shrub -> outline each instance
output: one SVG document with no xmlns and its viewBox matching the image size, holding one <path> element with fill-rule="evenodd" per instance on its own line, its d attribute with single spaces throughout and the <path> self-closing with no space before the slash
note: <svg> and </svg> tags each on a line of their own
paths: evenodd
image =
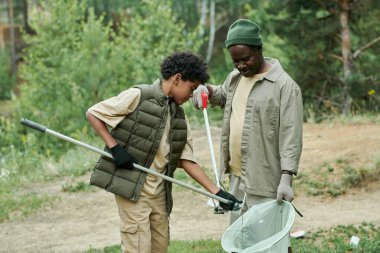
<svg viewBox="0 0 380 253">
<path fill-rule="evenodd" d="M 170 1 L 159 3 L 152 1 L 142 1 L 143 11 L 134 13 L 129 16 L 125 15 L 117 34 L 108 26 L 104 26 L 101 17 L 97 18 L 91 9 L 87 9 L 85 1 L 74 0 L 62 1 L 49 0 L 41 3 L 43 11 L 30 23 L 37 32 L 36 36 L 24 35 L 28 46 L 25 52 L 25 62 L 20 71 L 22 79 L 26 81 L 22 86 L 19 100 L 17 105 L 18 117 L 24 117 L 45 125 L 51 129 L 72 136 L 78 136 L 83 132 L 87 133 L 88 124 L 84 116 L 88 107 L 106 98 L 114 95 L 136 84 L 143 83 L 150 83 L 159 77 L 160 64 L 164 57 L 175 51 L 190 49 L 196 53 L 201 42 L 196 39 L 195 33 L 186 33 L 185 24 L 175 19 L 171 12 Z M 42 139 L 40 143 L 40 148 L 46 150 L 58 149 L 63 151 L 67 150 L 68 144 L 52 140 L 46 141 Z"/>
</svg>

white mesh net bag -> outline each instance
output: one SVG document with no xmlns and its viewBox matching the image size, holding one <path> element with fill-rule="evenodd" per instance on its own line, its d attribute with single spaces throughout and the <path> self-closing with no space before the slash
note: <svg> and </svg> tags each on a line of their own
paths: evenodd
<svg viewBox="0 0 380 253">
<path fill-rule="evenodd" d="M 251 253 L 275 253 L 288 252 L 288 234 L 294 222 L 295 216 L 295 211 L 292 205 L 288 201 L 283 201 L 279 203 L 275 200 L 274 200 L 251 207 L 231 225 L 227 228 L 222 237 L 221 243 L 224 250 L 228 252 Z"/>
</svg>

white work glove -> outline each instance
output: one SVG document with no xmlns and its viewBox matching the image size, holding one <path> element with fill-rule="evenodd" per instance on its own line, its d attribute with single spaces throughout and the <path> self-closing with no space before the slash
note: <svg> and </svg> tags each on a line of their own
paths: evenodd
<svg viewBox="0 0 380 253">
<path fill-rule="evenodd" d="M 284 199 L 287 201 L 291 202 L 294 198 L 294 194 L 291 186 L 292 182 L 292 175 L 288 174 L 282 174 L 279 185 L 277 191 L 277 201 L 281 201 Z"/>
<path fill-rule="evenodd" d="M 193 91 L 193 95 L 191 99 L 192 102 L 195 108 L 198 109 L 202 108 L 203 103 L 202 102 L 202 95 L 201 95 L 203 91 L 208 95 L 209 93 L 207 88 L 206 85 L 199 85 L 197 89 Z"/>
</svg>

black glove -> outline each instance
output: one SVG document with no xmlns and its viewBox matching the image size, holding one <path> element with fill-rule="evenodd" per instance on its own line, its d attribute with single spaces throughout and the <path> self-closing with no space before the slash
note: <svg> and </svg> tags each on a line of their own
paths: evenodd
<svg viewBox="0 0 380 253">
<path fill-rule="evenodd" d="M 237 203 L 241 204 L 243 202 L 237 199 L 231 194 L 221 189 L 215 194 L 220 197 L 232 201 L 228 204 L 221 202 L 219 202 L 220 207 L 221 207 L 225 210 L 233 210 L 236 204 Z"/>
<path fill-rule="evenodd" d="M 134 157 L 133 157 L 124 149 L 118 144 L 116 145 L 110 149 L 114 160 L 114 162 L 117 168 L 123 168 L 132 170 L 134 168 L 133 163 L 137 163 Z"/>
</svg>

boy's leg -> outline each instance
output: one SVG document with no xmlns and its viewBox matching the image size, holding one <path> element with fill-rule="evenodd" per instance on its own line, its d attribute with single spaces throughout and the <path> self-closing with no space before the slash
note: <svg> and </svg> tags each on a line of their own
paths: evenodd
<svg viewBox="0 0 380 253">
<path fill-rule="evenodd" d="M 149 216 L 152 210 L 149 204 L 148 199 L 141 195 L 140 198 L 136 203 L 125 198 L 115 195 L 116 202 L 118 207 L 120 218 L 120 226 L 121 244 L 121 248 L 123 253 L 151 253 L 151 233 L 150 229 Z"/>
<path fill-rule="evenodd" d="M 168 249 L 169 239 L 169 221 L 166 209 L 166 196 L 164 195 L 155 199 L 151 199 L 152 203 L 152 207 L 153 209 L 150 215 L 151 233 L 152 253 L 166 253 Z"/>
</svg>

